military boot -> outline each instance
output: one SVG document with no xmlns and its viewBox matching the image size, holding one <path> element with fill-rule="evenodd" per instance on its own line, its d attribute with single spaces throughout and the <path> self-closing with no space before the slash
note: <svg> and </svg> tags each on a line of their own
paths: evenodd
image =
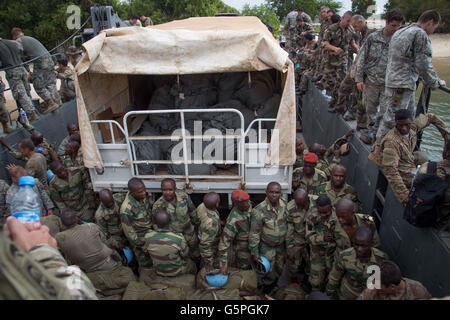
<svg viewBox="0 0 450 320">
<path fill-rule="evenodd" d="M 39 117 L 34 110 L 33 112 L 29 113 L 27 113 L 27 115 L 29 122 L 31 122 L 39 119 Z"/>
<path fill-rule="evenodd" d="M 2 122 L 3 128 L 4 133 L 7 134 L 14 132 L 15 130 L 8 125 L 10 124 L 6 121 L 4 122 Z"/>
<path fill-rule="evenodd" d="M 48 106 L 43 112 L 43 114 L 46 114 L 59 108 L 60 106 L 52 99 L 50 99 L 46 101 L 47 106 Z"/>
</svg>

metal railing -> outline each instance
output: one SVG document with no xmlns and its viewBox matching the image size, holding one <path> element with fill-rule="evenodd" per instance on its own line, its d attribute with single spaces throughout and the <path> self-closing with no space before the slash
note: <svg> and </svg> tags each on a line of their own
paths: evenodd
<svg viewBox="0 0 450 320">
<path fill-rule="evenodd" d="M 167 175 L 173 178 L 185 179 L 187 185 L 189 185 L 189 179 L 208 179 L 212 176 L 216 179 L 228 179 L 239 178 L 243 183 L 244 165 L 244 145 L 245 141 L 244 128 L 244 118 L 241 112 L 235 109 L 228 108 L 222 109 L 216 109 L 211 108 L 207 109 L 194 109 L 160 110 L 131 111 L 125 114 L 123 121 L 126 141 L 128 146 L 128 150 L 131 168 L 132 172 L 132 176 L 138 176 L 144 178 L 162 179 L 168 176 L 148 175 L 139 175 L 139 170 L 137 165 L 142 164 L 184 164 L 185 175 Z M 221 135 L 221 139 L 232 138 L 238 140 L 238 145 L 237 160 L 191 160 L 188 159 L 188 154 L 191 154 L 191 150 L 187 150 L 187 139 L 199 139 L 218 138 L 218 135 L 192 135 L 186 133 L 185 119 L 184 115 L 187 113 L 227 113 L 234 113 L 239 116 L 241 124 L 241 129 L 238 134 L 230 135 Z M 181 125 L 181 135 L 159 136 L 129 136 L 129 132 L 127 120 L 130 116 L 143 115 L 166 114 L 168 113 L 179 114 Z M 183 152 L 183 161 L 161 160 L 137 160 L 135 148 L 132 141 L 150 141 L 153 140 L 182 140 Z M 199 163 L 216 164 L 239 164 L 238 176 L 202 175 L 189 175 L 189 164 L 201 164 Z"/>
<path fill-rule="evenodd" d="M 265 119 L 262 118 L 258 119 L 254 119 L 249 125 L 247 129 L 244 134 L 245 137 L 247 137 L 251 129 L 255 123 L 258 123 L 258 144 L 261 144 L 262 132 L 261 133 L 262 128 L 261 126 L 262 122 L 276 122 L 276 119 L 274 118 L 267 118 Z"/>
<path fill-rule="evenodd" d="M 91 120 L 91 123 L 105 123 L 109 124 L 109 126 L 112 142 L 114 144 L 116 144 L 116 141 L 114 132 L 113 128 L 113 124 L 117 126 L 125 137 L 126 134 L 124 130 L 120 124 L 117 121 L 113 120 Z"/>
</svg>

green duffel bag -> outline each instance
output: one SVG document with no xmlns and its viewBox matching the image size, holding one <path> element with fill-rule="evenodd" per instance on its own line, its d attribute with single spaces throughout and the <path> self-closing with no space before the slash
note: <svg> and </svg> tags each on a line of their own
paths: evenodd
<svg viewBox="0 0 450 320">
<path fill-rule="evenodd" d="M 186 300 L 186 294 L 184 290 L 180 288 L 173 288 L 166 285 L 160 284 L 154 284 L 148 287 L 145 283 L 133 281 L 129 283 L 129 284 L 123 296 L 122 300 Z"/>
<path fill-rule="evenodd" d="M 258 282 L 257 278 L 257 274 L 252 270 L 242 270 L 235 268 L 228 268 L 228 280 L 226 284 L 221 288 L 226 289 L 238 289 L 242 292 L 249 295 L 256 294 Z M 203 267 L 197 275 L 196 281 L 196 285 L 197 289 L 205 289 L 211 287 L 206 280 L 206 271 Z"/>
<path fill-rule="evenodd" d="M 189 294 L 187 297 L 188 300 L 242 300 L 242 299 L 239 293 L 239 289 L 205 289 L 207 290 L 202 289 L 198 289 Z"/>
<path fill-rule="evenodd" d="M 187 291 L 191 291 L 195 290 L 195 275 L 191 274 L 185 274 L 173 277 L 166 277 L 157 275 L 153 268 L 142 268 L 139 279 L 140 282 L 144 282 L 146 285 L 159 284 L 164 284 L 170 287 L 177 288 L 181 288 Z"/>
</svg>

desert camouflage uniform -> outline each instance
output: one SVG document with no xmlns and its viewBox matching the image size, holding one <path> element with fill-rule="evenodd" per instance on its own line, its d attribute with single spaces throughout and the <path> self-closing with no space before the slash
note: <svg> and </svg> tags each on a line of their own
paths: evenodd
<svg viewBox="0 0 450 320">
<path fill-rule="evenodd" d="M 327 178 L 326 174 L 322 171 L 315 168 L 315 172 L 313 176 L 310 178 L 306 177 L 306 176 L 303 172 L 303 167 L 299 168 L 298 168 L 293 171 L 293 176 L 292 180 L 299 180 L 299 183 L 296 189 L 301 188 L 305 190 L 309 194 L 310 194 L 314 193 L 315 189 L 323 183 L 327 182 Z"/>
<path fill-rule="evenodd" d="M 375 248 L 371 248 L 372 252 L 370 259 L 367 263 L 361 263 L 357 257 L 354 248 L 349 248 L 336 255 L 332 270 L 329 274 L 326 289 L 326 294 L 329 296 L 333 296 L 337 293 L 338 300 L 354 300 L 361 294 L 366 287 L 368 278 L 372 273 L 367 273 L 367 269 L 369 266 L 377 264 L 388 258 L 385 253 Z"/>
<path fill-rule="evenodd" d="M 322 47 L 325 48 L 326 43 L 342 49 L 343 53 L 339 55 L 333 51 L 325 50 L 325 63 L 323 75 L 325 83 L 325 87 L 330 90 L 332 97 L 331 104 L 337 103 L 338 97 L 338 89 L 347 72 L 347 59 L 349 46 L 352 41 L 353 33 L 352 28 L 348 27 L 343 31 L 338 22 L 332 25 L 325 31 L 322 43 Z"/>
<path fill-rule="evenodd" d="M 127 245 L 127 240 L 124 234 L 122 229 L 122 225 L 120 219 L 120 209 L 122 204 L 125 199 L 126 195 L 125 193 L 117 193 L 113 195 L 114 203 L 114 208 L 111 209 L 106 207 L 102 202 L 95 213 L 95 220 L 101 231 L 105 234 L 106 238 L 106 245 L 109 247 L 118 251 Z"/>
<path fill-rule="evenodd" d="M 382 156 L 382 165 L 384 169 L 384 173 L 389 183 L 392 190 L 400 202 L 404 200 L 408 195 L 412 180 L 412 176 L 416 169 L 413 152 L 417 143 L 417 133 L 421 131 L 431 124 L 437 124 L 445 128 L 448 126 L 438 117 L 431 113 L 426 114 L 422 114 L 416 118 L 411 126 L 409 134 L 405 136 L 401 135 L 395 127 L 388 132 L 381 142 L 380 149 Z"/>
<path fill-rule="evenodd" d="M 410 279 L 406 278 L 402 278 L 406 285 L 405 290 L 401 295 L 397 296 L 389 295 L 385 295 L 379 292 L 379 290 L 366 288 L 360 296 L 361 300 L 409 300 L 407 301 L 414 300 L 428 300 L 432 298 L 432 297 L 428 291 L 420 282 Z"/>
<path fill-rule="evenodd" d="M 168 229 L 158 228 L 151 230 L 145 235 L 145 245 L 143 249 L 151 258 L 153 262 L 153 267 L 158 275 L 162 276 L 173 277 L 184 274 L 191 273 L 195 273 L 195 268 L 192 267 L 193 262 L 189 263 L 188 253 L 189 249 L 183 235 L 181 233 L 173 232 Z"/>
<path fill-rule="evenodd" d="M 437 89 L 440 84 L 440 80 L 434 69 L 432 62 L 432 49 L 430 40 L 426 32 L 416 23 L 413 23 L 408 26 L 396 32 L 391 39 L 389 49 L 389 55 L 386 76 L 385 104 L 383 107 L 385 111 L 377 136 L 377 144 L 379 144 L 388 131 L 395 126 L 394 112 L 399 109 L 409 109 L 414 117 L 415 109 L 414 95 L 416 88 L 416 83 L 420 75 L 423 80 L 424 84 L 432 89 Z"/>
<path fill-rule="evenodd" d="M 231 249 L 235 255 L 235 266 L 239 269 L 246 270 L 251 268 L 251 255 L 249 249 L 249 243 L 250 221 L 252 208 L 250 207 L 247 212 L 242 212 L 235 207 L 231 211 L 227 219 L 227 221 L 222 233 L 218 249 L 218 257 L 220 266 L 229 265 L 228 253 Z"/>
<path fill-rule="evenodd" d="M 306 218 L 307 210 L 297 207 L 295 200 L 292 200 L 288 203 L 287 208 L 288 216 L 287 220 L 288 224 L 287 241 L 289 245 L 287 248 L 287 255 L 294 258 L 294 261 L 289 261 L 288 266 L 288 271 L 291 278 L 295 277 L 299 267 L 304 260 L 309 260 L 306 245 Z M 308 263 L 309 265 L 309 261 L 304 261 Z"/>
<path fill-rule="evenodd" d="M 221 227 L 219 214 L 217 210 L 209 210 L 202 202 L 192 214 L 193 223 L 198 226 L 199 249 L 202 261 L 202 265 L 211 265 L 218 266 L 218 259 L 217 255 L 221 232 Z"/>
<path fill-rule="evenodd" d="M 145 198 L 143 202 L 138 201 L 128 192 L 125 199 L 120 208 L 120 216 L 122 224 L 122 229 L 136 256 L 136 258 L 139 263 L 140 267 L 151 267 L 152 263 L 151 258 L 144 252 L 145 238 L 145 234 L 151 230 L 152 226 L 151 203 L 149 199 Z"/>
<path fill-rule="evenodd" d="M 355 83 L 364 82 L 363 99 L 363 104 L 368 118 L 367 121 L 369 125 L 368 130 L 369 134 L 375 135 L 378 129 L 382 117 L 384 113 L 385 100 L 385 78 L 388 59 L 388 54 L 390 39 L 385 37 L 383 33 L 384 28 L 374 32 L 368 36 L 358 53 L 358 58 L 355 63 Z M 378 113 L 378 106 L 380 106 L 380 110 Z"/>
<path fill-rule="evenodd" d="M 375 223 L 372 217 L 368 215 L 362 214 L 355 214 L 357 227 L 362 226 L 366 226 L 372 231 L 373 235 L 373 242 L 372 246 L 378 249 L 381 249 L 380 239 L 377 230 Z M 352 247 L 351 239 L 346 232 L 338 222 L 335 227 L 333 236 L 335 240 L 336 244 L 336 254 L 340 254 L 344 250 Z"/>
<path fill-rule="evenodd" d="M 251 255 L 258 255 L 263 256 L 269 260 L 271 266 L 269 272 L 262 278 L 262 283 L 266 285 L 271 285 L 278 279 L 282 272 L 284 264 L 288 218 L 287 205 L 285 201 L 281 197 L 279 200 L 279 205 L 276 209 L 271 206 L 267 198 L 252 210 L 251 219 L 251 225 L 249 237 L 249 247 Z"/>
<path fill-rule="evenodd" d="M 77 266 L 69 266 L 58 250 L 47 244 L 36 245 L 27 252 L 22 250 L 13 242 L 0 231 L 0 283 L 2 283 L 2 289 L 0 293 L 0 299 L 17 300 L 82 300 L 89 299 L 96 300 L 97 298 L 95 294 L 96 290 L 89 279 Z M 77 282 L 80 286 L 68 286 Z"/>
<path fill-rule="evenodd" d="M 310 270 L 309 281 L 312 287 L 312 290 L 322 291 L 326 283 L 327 276 L 332 267 L 334 257 L 335 247 L 336 245 L 334 241 L 328 242 L 324 240 L 324 233 L 327 232 L 333 234 L 335 227 L 338 222 L 333 208 L 332 213 L 327 221 L 322 221 L 317 211 L 317 207 L 312 207 L 308 212 L 306 218 L 306 241 L 310 248 Z"/>
<path fill-rule="evenodd" d="M 189 253 L 191 258 L 195 259 L 199 257 L 198 239 L 193 225 L 190 216 L 196 209 L 195 206 L 190 198 L 185 192 L 175 192 L 176 200 L 175 205 L 165 200 L 162 195 L 153 205 L 152 212 L 153 217 L 156 213 L 158 208 L 163 208 L 170 216 L 169 229 L 174 232 L 183 234 L 187 242 L 190 251 Z"/>
<path fill-rule="evenodd" d="M 6 202 L 7 193 L 10 187 L 7 182 L 1 179 L 0 180 L 0 229 L 2 228 L 5 222 L 8 215 L 9 207 L 7 203 Z"/>
<path fill-rule="evenodd" d="M 59 92 L 59 94 L 63 102 L 66 102 L 72 100 L 76 97 L 74 82 L 74 74 L 73 70 L 69 67 L 63 72 L 59 72 L 56 77 L 61 80 L 61 84 Z"/>
<path fill-rule="evenodd" d="M 55 208 L 55 204 L 54 204 L 45 188 L 38 179 L 34 179 L 35 185 L 34 183 L 33 189 L 38 196 L 39 197 L 40 205 L 43 210 L 44 216 L 46 211 L 50 210 Z M 7 217 L 12 213 L 10 211 L 11 201 L 14 195 L 18 192 L 20 187 L 13 183 L 9 188 L 8 192 L 7 192 L 5 201 L 7 206 L 6 209 Z"/>
<path fill-rule="evenodd" d="M 362 212 L 362 206 L 357 196 L 356 191 L 353 187 L 346 183 L 345 182 L 344 186 L 338 194 L 332 189 L 331 185 L 331 181 L 329 181 L 316 188 L 315 193 L 316 195 L 325 194 L 330 198 L 333 208 L 340 199 L 345 198 L 349 199 L 353 201 L 355 205 L 355 212 Z"/>
<path fill-rule="evenodd" d="M 67 168 L 68 172 L 68 181 L 64 180 L 56 176 L 51 180 L 49 189 L 51 198 L 59 209 L 60 210 L 67 208 L 69 208 L 77 212 L 79 218 L 84 221 L 89 222 L 93 221 L 95 210 L 92 206 L 94 205 L 94 195 L 89 177 L 79 168 Z"/>
</svg>

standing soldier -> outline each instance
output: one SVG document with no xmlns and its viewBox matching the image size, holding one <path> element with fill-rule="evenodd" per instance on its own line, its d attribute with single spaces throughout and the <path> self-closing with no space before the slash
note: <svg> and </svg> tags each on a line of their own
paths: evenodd
<svg viewBox="0 0 450 320">
<path fill-rule="evenodd" d="M 328 277 L 328 282 L 326 288 L 326 294 L 330 297 L 336 296 L 341 300 L 354 300 L 363 292 L 367 285 L 367 280 L 371 273 L 366 269 L 370 266 L 375 265 L 388 258 L 386 254 L 379 250 L 373 247 L 373 236 L 372 232 L 368 227 L 360 226 L 354 231 L 352 239 L 352 248 L 346 249 L 336 256 L 332 269 Z"/>
<path fill-rule="evenodd" d="M 290 12 L 287 15 L 285 19 L 285 23 L 284 30 L 287 37 L 287 44 L 286 48 L 290 58 L 292 57 L 292 54 L 294 50 L 295 52 L 296 42 L 296 20 L 298 13 L 292 8 L 290 8 Z"/>
<path fill-rule="evenodd" d="M 19 49 L 18 44 L 13 41 L 0 39 L 0 63 L 2 68 L 13 67 L 5 71 L 6 78 L 9 84 L 12 94 L 17 105 L 24 109 L 30 122 L 39 119 L 36 113 L 29 93 L 30 87 L 28 80 L 28 72 L 22 65 L 21 67 L 22 61 Z M 3 117 L 0 121 L 6 121 L 7 119 Z"/>
<path fill-rule="evenodd" d="M 65 53 L 73 67 L 75 68 L 79 61 L 81 60 L 82 56 L 81 57 L 82 50 L 77 49 L 75 46 L 69 46 Z"/>
<path fill-rule="evenodd" d="M 314 38 L 313 34 L 309 33 L 304 34 L 306 44 L 304 48 L 304 61 L 302 67 L 303 68 L 302 75 L 299 85 L 300 92 L 303 94 L 307 91 L 308 79 L 312 77 L 314 72 L 315 55 L 318 50 L 318 45 Z"/>
<path fill-rule="evenodd" d="M 146 254 L 144 249 L 145 245 L 145 234 L 149 232 L 152 226 L 151 203 L 144 184 L 142 180 L 138 178 L 131 178 L 128 182 L 128 192 L 125 199 L 120 208 L 120 215 L 123 231 L 130 244 L 139 264 L 139 271 L 143 268 L 148 268 L 152 266 L 152 262 L 148 255 Z"/>
<path fill-rule="evenodd" d="M 298 8 L 297 11 L 297 17 L 301 17 L 302 21 L 311 25 L 313 23 L 311 18 L 302 8 Z"/>
<path fill-rule="evenodd" d="M 336 165 L 333 169 L 331 173 L 331 180 L 323 184 L 316 188 L 315 194 L 327 194 L 331 201 L 333 208 L 339 200 L 343 198 L 347 198 L 351 200 L 355 203 L 357 212 L 361 212 L 362 208 L 361 204 L 357 196 L 355 189 L 344 181 L 346 181 L 346 168 L 341 165 Z"/>
<path fill-rule="evenodd" d="M 298 273 L 299 267 L 303 265 L 309 265 L 309 260 L 306 245 L 306 215 L 310 207 L 310 200 L 305 189 L 297 189 L 293 195 L 293 200 L 290 201 L 287 206 L 288 215 L 287 250 L 287 256 L 289 277 L 291 278 L 292 282 L 296 282 Z"/>
<path fill-rule="evenodd" d="M 56 83 L 56 76 L 54 69 L 55 64 L 50 54 L 40 41 L 30 36 L 25 36 L 20 28 L 13 28 L 11 32 L 12 38 L 20 44 L 25 58 L 27 60 L 38 58 L 37 60 L 33 61 L 33 73 L 32 80 L 33 86 L 36 92 L 44 101 L 44 109 L 42 113 L 46 114 L 47 113 L 57 109 L 61 104 L 61 99 L 57 90 Z"/>
<path fill-rule="evenodd" d="M 86 222 L 92 222 L 94 217 L 95 208 L 93 208 L 94 202 L 94 195 L 89 177 L 79 168 L 67 168 L 59 161 L 55 161 L 50 164 L 50 170 L 56 175 L 50 182 L 49 190 L 51 198 L 59 209 L 60 210 L 67 208 L 71 209 L 77 212 L 80 219 Z"/>
<path fill-rule="evenodd" d="M 293 172 L 292 185 L 293 189 L 301 188 L 305 190 L 310 194 L 314 192 L 316 188 L 327 181 L 327 177 L 324 172 L 316 168 L 318 157 L 315 153 L 309 152 L 304 155 L 304 166 L 300 168 L 295 169 Z"/>
<path fill-rule="evenodd" d="M 314 70 L 313 81 L 315 81 L 321 76 L 323 67 L 323 62 L 324 50 L 322 47 L 322 43 L 324 34 L 327 29 L 331 24 L 331 19 L 330 21 L 331 16 L 335 14 L 335 12 L 327 7 L 321 9 L 321 13 L 320 20 L 321 20 L 320 29 L 318 37 L 318 46 L 320 48 L 316 51 L 315 60 L 316 61 Z"/>
<path fill-rule="evenodd" d="M 352 236 L 357 227 L 364 226 L 370 228 L 373 234 L 373 247 L 380 249 L 381 244 L 374 220 L 370 215 L 360 214 L 355 214 L 355 204 L 349 199 L 343 198 L 337 202 L 335 210 L 338 222 L 334 230 L 334 237 L 336 244 L 336 253 L 338 254 L 344 250 L 350 248 Z"/>
<path fill-rule="evenodd" d="M 268 293 L 276 286 L 277 280 L 280 277 L 284 267 L 287 226 L 288 221 L 287 204 L 281 197 L 281 185 L 277 182 L 270 182 L 266 189 L 266 199 L 252 210 L 251 219 L 251 225 L 249 237 L 249 248 L 254 262 L 257 262 L 261 255 L 269 260 L 270 264 L 270 271 L 262 278 L 263 292 Z"/>
<path fill-rule="evenodd" d="M 4 94 L 5 89 L 6 89 L 5 85 L 1 79 L 0 80 L 0 122 L 2 123 L 3 127 L 3 131 L 6 135 L 7 134 L 14 132 L 14 129 L 10 127 L 9 122 L 9 116 L 8 111 L 6 107 L 6 100 Z M 1 61 L 1 56 L 0 59 Z"/>
<path fill-rule="evenodd" d="M 363 93 L 362 103 L 365 110 L 368 124 L 368 128 L 361 131 L 360 140 L 367 144 L 371 144 L 375 141 L 375 137 L 383 114 L 384 114 L 385 84 L 386 69 L 388 60 L 389 43 L 392 36 L 400 27 L 404 19 L 403 15 L 399 9 L 393 9 L 386 14 L 386 24 L 383 29 L 377 30 L 368 36 L 358 53 L 358 58 L 355 64 L 355 80 L 358 90 Z M 380 106 L 380 110 L 378 113 L 378 106 Z"/>
<path fill-rule="evenodd" d="M 109 189 L 104 189 L 99 192 L 100 204 L 95 214 L 95 220 L 100 229 L 106 235 L 106 244 L 107 246 L 120 252 L 127 246 L 127 240 L 123 232 L 120 217 L 120 209 L 122 204 L 125 199 L 126 195 L 125 193 L 117 193 L 113 195 Z"/>
<path fill-rule="evenodd" d="M 140 20 L 142 24 L 143 27 L 152 26 L 153 24 L 153 22 L 151 18 L 149 17 L 144 16 L 146 15 L 141 14 L 140 16 Z"/>
<path fill-rule="evenodd" d="M 196 208 L 189 196 L 185 193 L 181 191 L 176 191 L 176 181 L 170 178 L 162 179 L 161 188 L 162 196 L 153 204 L 152 213 L 153 217 L 158 209 L 164 209 L 166 213 L 170 216 L 169 229 L 174 232 L 183 234 L 188 245 L 190 257 L 195 261 L 199 259 L 198 239 L 190 217 Z"/>
<path fill-rule="evenodd" d="M 329 112 L 335 112 L 335 107 L 338 97 L 338 89 L 347 72 L 347 63 L 348 49 L 350 45 L 354 44 L 352 28 L 351 28 L 350 23 L 352 16 L 352 11 L 347 11 L 343 16 L 340 22 L 332 25 L 326 30 L 322 43 L 322 46 L 325 50 L 325 58 L 324 79 L 332 95 L 332 99 L 329 106 Z"/>
<path fill-rule="evenodd" d="M 221 232 L 221 227 L 219 215 L 217 209 L 219 208 L 220 198 L 218 194 L 214 192 L 210 192 L 204 196 L 202 204 L 198 206 L 196 211 L 193 212 L 192 217 L 194 224 L 198 226 L 198 236 L 200 240 L 199 245 L 201 260 L 201 265 L 204 266 L 207 273 L 211 271 L 216 267 L 218 267 L 217 255 Z"/>
<path fill-rule="evenodd" d="M 320 195 L 316 201 L 316 206 L 309 211 L 306 218 L 306 241 L 309 245 L 310 249 L 310 270 L 309 281 L 312 287 L 312 291 L 322 291 L 326 283 L 327 276 L 332 267 L 335 249 L 335 242 L 333 236 L 334 228 L 337 223 L 333 208 L 330 199 L 325 195 Z"/>
<path fill-rule="evenodd" d="M 218 257 L 220 264 L 222 274 L 227 274 L 227 268 L 229 263 L 228 256 L 231 250 L 235 255 L 235 264 L 238 269 L 246 270 L 251 268 L 251 255 L 249 249 L 249 243 L 248 241 L 250 228 L 251 206 L 248 193 L 241 190 L 234 190 L 232 193 L 233 208 L 228 216 L 227 221 L 222 233 L 218 249 Z"/>
<path fill-rule="evenodd" d="M 379 130 L 376 137 L 377 146 L 381 145 L 381 141 L 388 131 L 394 127 L 395 123 L 394 116 L 394 112 L 399 109 L 408 109 L 414 116 L 415 112 L 414 94 L 416 89 L 416 85 L 419 75 L 423 80 L 424 84 L 432 89 L 436 89 L 440 86 L 446 86 L 445 80 L 440 80 L 432 65 L 432 49 L 429 35 L 433 33 L 438 26 L 441 18 L 438 12 L 434 10 L 426 10 L 419 18 L 418 23 L 413 23 L 406 27 L 396 32 L 391 39 L 389 49 L 389 53 L 386 77 L 386 86 L 383 110 L 386 110 L 382 119 Z"/>
<path fill-rule="evenodd" d="M 57 78 L 61 80 L 61 84 L 59 94 L 63 102 L 67 102 L 76 98 L 75 88 L 74 81 L 74 72 L 68 65 L 68 61 L 65 59 L 59 59 L 58 62 L 58 69 Z"/>
</svg>

